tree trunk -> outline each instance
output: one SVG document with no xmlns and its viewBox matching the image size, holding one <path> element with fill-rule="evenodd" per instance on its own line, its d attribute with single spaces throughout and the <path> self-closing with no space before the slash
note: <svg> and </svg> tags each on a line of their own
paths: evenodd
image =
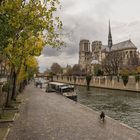
<svg viewBox="0 0 140 140">
<path fill-rule="evenodd" d="M 16 84 L 17 78 L 17 74 L 14 69 L 13 76 L 13 82 L 12 95 L 12 99 L 15 100 L 17 93 L 16 94 L 16 89 L 17 85 Z"/>
<path fill-rule="evenodd" d="M 13 78 L 12 80 L 13 74 L 13 69 L 11 67 L 10 74 L 7 79 L 8 85 L 8 89 L 6 102 L 6 106 L 10 106 L 11 102 L 12 90 L 12 86 Z"/>
<path fill-rule="evenodd" d="M 22 86 L 22 82 L 20 82 L 19 89 L 20 94 L 23 90 Z"/>
<path fill-rule="evenodd" d="M 0 75 L 2 78 L 3 74 L 2 76 L 2 70 L 3 68 L 1 63 L 1 70 Z"/>
</svg>

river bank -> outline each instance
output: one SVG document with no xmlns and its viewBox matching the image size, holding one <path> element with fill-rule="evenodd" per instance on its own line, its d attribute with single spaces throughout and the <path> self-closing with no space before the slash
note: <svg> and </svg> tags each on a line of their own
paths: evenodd
<svg viewBox="0 0 140 140">
<path fill-rule="evenodd" d="M 119 79 L 117 76 L 111 76 L 113 77 L 107 76 L 95 76 L 93 77 L 92 78 L 90 83 L 90 87 L 102 88 L 106 89 L 117 90 L 138 92 L 140 93 L 140 82 L 138 81 L 136 81 L 135 76 L 129 76 L 128 79 L 128 83 L 125 85 L 124 86 L 123 80 L 120 75 Z M 73 76 L 54 76 L 53 79 L 55 81 L 62 82 L 70 84 L 73 84 L 81 86 L 85 86 L 87 85 L 86 80 L 86 78 L 81 76 L 71 77 Z"/>
</svg>

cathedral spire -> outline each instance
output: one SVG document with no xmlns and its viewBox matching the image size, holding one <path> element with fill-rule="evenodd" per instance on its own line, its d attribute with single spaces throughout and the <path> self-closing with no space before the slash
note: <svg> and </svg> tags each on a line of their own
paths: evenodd
<svg viewBox="0 0 140 140">
<path fill-rule="evenodd" d="M 110 52 L 113 44 L 112 41 L 112 37 L 110 24 L 110 19 L 109 21 L 109 28 L 108 41 L 108 46 Z"/>
</svg>

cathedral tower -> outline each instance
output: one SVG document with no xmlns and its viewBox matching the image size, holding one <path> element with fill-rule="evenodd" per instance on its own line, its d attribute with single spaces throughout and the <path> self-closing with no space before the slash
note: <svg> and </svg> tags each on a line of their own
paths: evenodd
<svg viewBox="0 0 140 140">
<path fill-rule="evenodd" d="M 90 65 L 92 55 L 90 49 L 90 44 L 89 40 L 87 40 L 83 39 L 85 40 L 80 40 L 79 47 L 79 65 L 84 69 L 88 66 L 86 65 Z"/>
<path fill-rule="evenodd" d="M 108 46 L 110 52 L 113 44 L 112 39 L 111 29 L 110 24 L 110 20 L 109 22 L 109 28 L 108 41 Z"/>
</svg>

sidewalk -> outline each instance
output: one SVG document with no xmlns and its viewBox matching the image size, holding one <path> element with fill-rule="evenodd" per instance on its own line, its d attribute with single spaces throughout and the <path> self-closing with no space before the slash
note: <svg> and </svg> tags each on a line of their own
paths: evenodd
<svg viewBox="0 0 140 140">
<path fill-rule="evenodd" d="M 98 112 L 94 111 L 91 109 L 57 94 L 53 93 L 46 93 L 40 89 L 32 86 L 34 85 L 29 85 L 26 89 L 24 93 L 24 101 L 21 106 L 20 112 L 20 116 L 18 118 L 14 123 L 8 136 L 7 140 L 140 140 L 140 132 L 125 125 L 119 123 L 119 122 L 107 117 L 104 123 L 100 121 Z"/>
</svg>

